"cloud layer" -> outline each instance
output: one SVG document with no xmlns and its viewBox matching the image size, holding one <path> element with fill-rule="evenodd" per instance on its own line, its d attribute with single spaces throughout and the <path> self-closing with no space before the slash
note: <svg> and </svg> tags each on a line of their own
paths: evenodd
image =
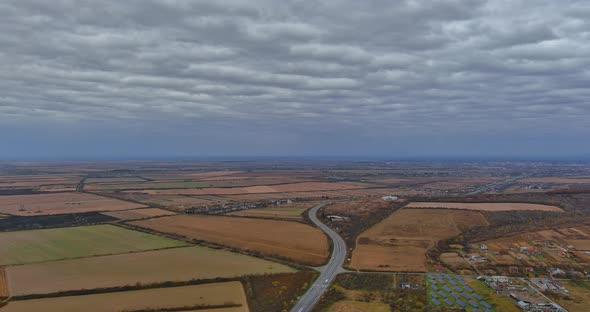
<svg viewBox="0 0 590 312">
<path fill-rule="evenodd" d="M 352 153 L 351 147 L 378 154 L 396 152 L 388 144 L 408 144 L 420 154 L 437 154 L 410 142 L 419 141 L 442 149 L 442 154 L 463 153 L 477 141 L 483 155 L 494 151 L 481 142 L 486 141 L 506 152 L 526 142 L 531 151 L 543 151 L 543 145 L 555 147 L 568 140 L 564 153 L 588 153 L 590 148 L 581 146 L 579 140 L 590 134 L 590 3 L 586 1 L 515 0 L 473 1 L 446 0 L 430 1 L 192 1 L 170 0 L 84 1 L 5 0 L 0 3 L 0 128 L 5 134 L 18 129 L 36 129 L 41 133 L 54 133 L 56 141 L 83 140 L 71 131 L 83 128 L 106 147 L 114 133 L 99 135 L 103 127 L 114 129 L 129 140 L 149 141 L 148 137 L 159 138 L 151 143 L 166 146 L 171 137 L 181 138 L 170 149 L 187 154 L 199 154 L 202 149 L 186 149 L 180 141 L 211 146 L 210 154 L 236 153 L 253 154 L 313 154 Z M 25 144 L 34 144 L 31 134 L 22 136 Z M 230 144 L 236 148 L 219 148 L 222 143 Z M 28 146 L 19 152 L 36 151 Z M 512 146 L 501 142 L 513 140 Z"/>
</svg>

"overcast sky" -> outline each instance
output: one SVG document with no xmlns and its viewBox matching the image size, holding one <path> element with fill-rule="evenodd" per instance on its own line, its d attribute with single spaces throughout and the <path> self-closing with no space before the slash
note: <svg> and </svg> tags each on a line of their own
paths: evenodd
<svg viewBox="0 0 590 312">
<path fill-rule="evenodd" d="M 471 156 L 545 157 L 590 154 L 590 1 L 519 0 L 363 1 L 304 0 L 186 1 L 159 0 L 91 1 L 0 0 L 0 158 L 158 157 L 175 156 L 313 155 L 406 157 Z"/>
</svg>

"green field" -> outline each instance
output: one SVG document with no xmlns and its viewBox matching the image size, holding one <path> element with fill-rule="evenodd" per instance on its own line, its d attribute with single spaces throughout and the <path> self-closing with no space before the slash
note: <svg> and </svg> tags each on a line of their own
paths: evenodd
<svg viewBox="0 0 590 312">
<path fill-rule="evenodd" d="M 189 245 L 187 243 L 140 232 L 130 230 L 110 225 L 90 226 L 10 232 L 0 233 L 0 266 L 66 259 L 101 255 L 116 254 Z"/>
</svg>

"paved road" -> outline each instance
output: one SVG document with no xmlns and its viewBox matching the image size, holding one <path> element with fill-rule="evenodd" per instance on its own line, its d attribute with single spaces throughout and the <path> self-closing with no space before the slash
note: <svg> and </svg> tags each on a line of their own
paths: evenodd
<svg viewBox="0 0 590 312">
<path fill-rule="evenodd" d="M 315 282 L 301 298 L 291 311 L 294 312 L 307 312 L 312 310 L 338 273 L 343 272 L 342 266 L 346 257 L 346 246 L 344 240 L 334 231 L 318 219 L 317 214 L 318 210 L 326 204 L 321 204 L 309 210 L 309 216 L 312 222 L 316 225 L 331 238 L 333 245 L 333 251 L 329 263 L 321 269 L 321 274 Z"/>
<path fill-rule="evenodd" d="M 531 175 L 524 174 L 516 177 L 511 177 L 501 181 L 495 182 L 482 186 L 471 192 L 465 194 L 468 196 L 476 195 L 495 188 L 502 186 L 506 184 L 510 184 L 515 182 L 518 180 L 526 178 L 530 176 Z"/>
</svg>

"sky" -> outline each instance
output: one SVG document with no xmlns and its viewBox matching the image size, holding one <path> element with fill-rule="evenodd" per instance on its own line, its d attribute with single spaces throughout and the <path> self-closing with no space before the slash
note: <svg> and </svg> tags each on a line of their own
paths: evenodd
<svg viewBox="0 0 590 312">
<path fill-rule="evenodd" d="M 0 159 L 152 158 L 230 156 L 369 156 L 399 158 L 426 157 L 576 157 L 590 154 L 590 1 L 518 0 L 448 0 L 426 1 L 255 0 L 233 1 L 127 0 L 123 1 L 5 0 L 0 2 Z"/>
</svg>

